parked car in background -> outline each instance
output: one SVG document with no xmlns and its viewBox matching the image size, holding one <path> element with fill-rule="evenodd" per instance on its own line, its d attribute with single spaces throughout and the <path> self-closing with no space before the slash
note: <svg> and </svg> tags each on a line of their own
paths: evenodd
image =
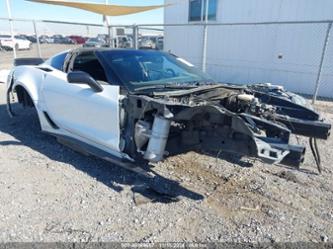
<svg viewBox="0 0 333 249">
<path fill-rule="evenodd" d="M 16 39 L 20 39 L 27 40 L 27 35 L 21 34 L 17 34 L 19 35 L 15 35 L 14 38 Z"/>
<path fill-rule="evenodd" d="M 129 48 L 133 47 L 133 45 L 132 38 L 126 35 L 119 35 L 114 38 L 113 39 L 113 44 L 115 48 Z"/>
<path fill-rule="evenodd" d="M 53 43 L 54 39 L 46 35 L 41 35 L 39 38 L 39 42 L 42 44 L 51 43 Z"/>
<path fill-rule="evenodd" d="M 161 36 L 157 38 L 156 45 L 156 49 L 159 50 L 163 50 L 164 48 L 164 38 L 165 37 Z"/>
<path fill-rule="evenodd" d="M 53 43 L 57 43 L 57 41 L 63 38 L 63 36 L 59 34 L 56 34 L 50 37 L 53 39 Z"/>
<path fill-rule="evenodd" d="M 74 43 L 69 37 L 65 37 L 61 35 L 54 35 L 53 37 L 52 35 L 53 41 L 53 43 L 58 44 L 74 44 Z"/>
<path fill-rule="evenodd" d="M 33 43 L 36 43 L 37 41 L 37 39 L 35 35 L 28 35 L 27 34 L 26 39 Z"/>
<path fill-rule="evenodd" d="M 105 42 L 106 44 L 109 39 L 109 36 L 106 34 L 98 34 L 96 37 L 96 38 Z"/>
<path fill-rule="evenodd" d="M 68 38 L 72 40 L 74 44 L 83 44 L 85 43 L 87 39 L 81 36 L 73 35 L 69 36 Z"/>
<path fill-rule="evenodd" d="M 60 41 L 62 45 L 63 44 L 75 44 L 75 42 L 73 40 L 66 36 L 67 37 L 65 37 Z"/>
<path fill-rule="evenodd" d="M 15 35 L 16 40 L 17 39 L 21 39 L 30 41 L 32 43 L 36 43 L 37 41 L 36 37 L 35 35 L 31 35 L 19 34 L 20 35 Z"/>
<path fill-rule="evenodd" d="M 164 38 L 163 36 L 159 36 L 148 35 L 144 36 L 141 36 L 138 41 L 139 43 L 139 48 L 142 49 L 150 49 L 163 50 L 164 46 Z"/>
<path fill-rule="evenodd" d="M 29 50 L 31 47 L 31 43 L 29 40 L 25 39 L 24 39 L 20 36 L 16 36 L 13 38 L 9 35 L 0 35 L 0 45 L 2 49 L 7 50 L 13 50 L 14 48 L 17 50 Z"/>
<path fill-rule="evenodd" d="M 106 41 L 102 40 L 103 39 L 93 38 L 89 38 L 85 43 L 83 46 L 84 47 L 94 47 L 96 48 L 107 47 L 107 45 Z"/>
</svg>

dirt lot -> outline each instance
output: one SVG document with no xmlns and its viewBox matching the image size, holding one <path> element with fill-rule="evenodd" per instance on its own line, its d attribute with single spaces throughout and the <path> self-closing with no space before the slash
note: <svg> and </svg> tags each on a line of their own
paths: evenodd
<svg viewBox="0 0 333 249">
<path fill-rule="evenodd" d="M 333 138 L 326 141 L 320 141 L 320 146 L 323 164 L 323 174 L 318 175 L 309 149 L 301 171 L 244 160 L 239 160 L 231 156 L 222 154 L 218 158 L 191 153 L 171 158 L 157 165 L 154 170 L 167 180 L 175 180 L 181 184 L 172 186 L 179 199 L 173 203 L 142 188 L 145 182 L 136 175 L 104 161 L 79 154 L 57 143 L 54 138 L 39 131 L 37 123 L 32 112 L 15 106 L 16 111 L 21 114 L 13 119 L 8 118 L 4 102 L 4 85 L 0 85 L 0 207 L 0 241 L 168 241 L 231 241 L 235 242 L 308 241 L 333 241 L 333 175 L 331 162 L 333 158 Z M 322 102 L 317 106 L 329 122 L 333 120 L 332 103 Z M 300 139 L 300 143 L 306 143 L 305 139 Z"/>
</svg>

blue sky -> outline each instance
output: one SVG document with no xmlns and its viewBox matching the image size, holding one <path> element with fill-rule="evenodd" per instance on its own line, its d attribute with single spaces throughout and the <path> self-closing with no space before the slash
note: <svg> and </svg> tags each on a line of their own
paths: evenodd
<svg viewBox="0 0 333 249">
<path fill-rule="evenodd" d="M 30 2 L 22 0 L 9 0 L 10 2 L 13 18 L 42 19 L 51 20 L 70 21 L 86 23 L 102 23 L 102 16 L 100 15 L 73 8 Z M 72 34 L 85 35 L 95 35 L 106 31 L 102 28 L 97 28 L 91 27 L 88 32 L 85 26 L 75 26 L 55 24 L 49 24 L 37 23 L 38 34 L 55 34 L 59 33 L 68 35 Z M 110 17 L 111 24 L 122 24 L 163 23 L 164 15 L 163 9 L 159 9 L 137 14 L 115 17 Z M 134 6 L 147 5 L 159 5 L 164 3 L 164 0 L 109 0 L 109 4 Z M 33 25 L 29 22 L 14 22 L 14 32 L 16 33 L 33 34 Z M 0 21 L 0 34 L 9 34 L 9 25 L 8 21 Z M 8 17 L 7 15 L 6 0 L 0 0 L 0 17 Z M 101 3 L 105 3 L 105 0 L 80 0 L 80 1 Z M 71 0 L 75 2 L 79 0 Z"/>
</svg>

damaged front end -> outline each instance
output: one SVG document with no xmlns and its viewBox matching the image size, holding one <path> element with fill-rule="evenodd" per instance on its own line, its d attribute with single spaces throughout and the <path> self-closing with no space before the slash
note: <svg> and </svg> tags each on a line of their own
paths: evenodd
<svg viewBox="0 0 333 249">
<path fill-rule="evenodd" d="M 127 95 L 122 102 L 122 118 L 121 127 L 122 131 L 123 151 L 136 160 L 155 162 L 161 161 L 166 156 L 179 154 L 189 151 L 198 151 L 202 153 L 213 153 L 221 151 L 236 153 L 242 156 L 254 157 L 271 164 L 281 163 L 286 165 L 298 167 L 304 160 L 305 146 L 289 144 L 291 133 L 312 138 L 327 139 L 330 133 L 331 125 L 320 119 L 319 114 L 301 102 L 306 102 L 302 97 L 287 92 L 282 89 L 267 85 L 256 85 L 244 87 L 218 84 L 213 84 L 181 89 L 161 89 L 157 91 L 140 91 Z"/>
</svg>

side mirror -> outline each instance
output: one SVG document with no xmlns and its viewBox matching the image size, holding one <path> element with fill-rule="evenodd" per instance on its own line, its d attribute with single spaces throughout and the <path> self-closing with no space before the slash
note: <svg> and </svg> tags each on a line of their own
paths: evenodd
<svg viewBox="0 0 333 249">
<path fill-rule="evenodd" d="M 103 91 L 103 87 L 87 73 L 82 71 L 72 71 L 74 72 L 69 72 L 67 76 L 67 79 L 69 83 L 83 84 L 87 84 L 88 85 L 96 92 L 101 92 Z"/>
</svg>

